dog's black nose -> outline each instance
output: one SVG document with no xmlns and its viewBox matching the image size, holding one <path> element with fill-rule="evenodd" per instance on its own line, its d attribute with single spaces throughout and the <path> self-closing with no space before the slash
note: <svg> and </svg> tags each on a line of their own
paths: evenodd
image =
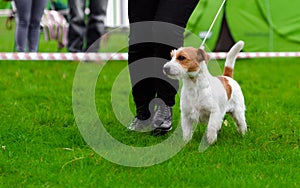
<svg viewBox="0 0 300 188">
<path fill-rule="evenodd" d="M 171 73 L 170 72 L 170 69 L 172 69 L 168 66 L 164 66 L 163 69 L 163 71 L 167 74 Z"/>
</svg>

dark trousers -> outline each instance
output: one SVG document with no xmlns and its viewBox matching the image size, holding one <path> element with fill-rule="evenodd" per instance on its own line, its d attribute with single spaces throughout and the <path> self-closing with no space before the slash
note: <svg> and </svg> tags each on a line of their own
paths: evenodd
<svg viewBox="0 0 300 188">
<path fill-rule="evenodd" d="M 162 100 L 167 105 L 172 107 L 175 103 L 175 98 L 179 85 L 178 81 L 169 79 L 164 75 L 162 70 L 163 66 L 170 58 L 170 54 L 171 50 L 176 49 L 182 46 L 184 37 L 183 35 L 188 19 L 199 1 L 200 0 L 129 0 L 128 6 L 130 27 L 128 61 L 130 74 L 132 85 L 132 92 L 137 111 L 137 113 L 146 113 L 146 115 L 150 115 L 149 104 L 153 99 L 158 98 Z"/>
<path fill-rule="evenodd" d="M 98 52 L 99 48 L 99 38 L 103 35 L 104 31 L 104 22 L 106 14 L 107 2 L 109 0 L 89 0 L 89 5 L 90 13 L 88 16 L 88 20 L 86 24 L 84 19 L 85 15 L 84 11 L 85 9 L 86 0 L 68 0 L 69 10 L 69 23 L 68 38 L 68 42 L 67 47 L 69 52 L 82 52 L 87 50 L 91 52 Z M 86 41 L 86 44 L 83 43 Z"/>
</svg>

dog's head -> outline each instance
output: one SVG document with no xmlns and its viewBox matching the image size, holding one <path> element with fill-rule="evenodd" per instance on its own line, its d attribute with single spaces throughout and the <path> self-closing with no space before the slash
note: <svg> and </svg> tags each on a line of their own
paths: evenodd
<svg viewBox="0 0 300 188">
<path fill-rule="evenodd" d="M 199 48 L 187 47 L 183 48 L 180 48 L 176 50 L 171 51 L 171 57 L 172 59 L 164 65 L 163 70 L 164 74 L 165 74 L 171 78 L 175 79 L 188 78 L 192 78 L 196 77 L 199 73 L 201 69 L 201 63 L 208 63 L 209 59 L 209 57 L 207 53 L 203 50 Z"/>
</svg>

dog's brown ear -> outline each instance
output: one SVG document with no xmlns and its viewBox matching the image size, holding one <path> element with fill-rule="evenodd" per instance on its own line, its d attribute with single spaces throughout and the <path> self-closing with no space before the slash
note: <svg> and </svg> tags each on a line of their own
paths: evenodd
<svg viewBox="0 0 300 188">
<path fill-rule="evenodd" d="M 172 58 L 175 54 L 175 50 L 172 50 L 170 53 L 170 57 Z"/>
<path fill-rule="evenodd" d="M 207 64 L 210 59 L 210 57 L 203 49 L 199 48 L 197 53 L 198 57 L 198 61 L 200 62 L 204 60 Z"/>
</svg>

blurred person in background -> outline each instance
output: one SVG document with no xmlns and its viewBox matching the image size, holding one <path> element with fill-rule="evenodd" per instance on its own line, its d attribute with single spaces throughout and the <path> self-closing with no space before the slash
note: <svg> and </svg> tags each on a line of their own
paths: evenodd
<svg viewBox="0 0 300 188">
<path fill-rule="evenodd" d="M 85 23 L 85 14 L 86 0 L 68 0 L 69 11 L 69 15 L 68 20 L 69 20 L 68 41 L 67 48 L 69 52 L 84 52 L 88 50 L 91 52 L 98 52 L 100 47 L 98 40 L 104 33 L 105 28 L 104 24 L 104 20 L 106 16 L 106 12 L 107 4 L 108 0 L 89 0 L 88 5 L 90 12 L 88 18 L 87 23 Z"/>
<path fill-rule="evenodd" d="M 48 0 L 14 0 L 17 11 L 17 23 L 15 37 L 16 46 L 16 50 L 19 52 L 26 52 L 24 51 L 33 52 L 37 52 L 40 36 L 40 22 L 42 17 Z"/>
</svg>

